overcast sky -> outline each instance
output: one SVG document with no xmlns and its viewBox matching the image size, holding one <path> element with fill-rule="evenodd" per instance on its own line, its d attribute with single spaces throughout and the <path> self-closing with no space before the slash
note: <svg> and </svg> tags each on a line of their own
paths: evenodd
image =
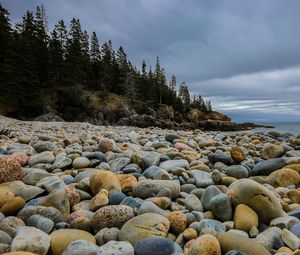
<svg viewBox="0 0 300 255">
<path fill-rule="evenodd" d="M 4 6 L 11 14 L 12 21 L 18 21 L 27 9 L 33 10 L 38 4 L 44 4 L 48 18 L 50 28 L 60 19 L 64 19 L 68 24 L 72 17 L 76 17 L 80 19 L 82 26 L 90 32 L 96 31 L 101 42 L 111 39 L 115 49 L 122 45 L 133 63 L 139 65 L 144 58 L 149 65 L 154 65 L 156 56 L 160 57 L 161 64 L 166 70 L 169 77 L 174 73 L 177 78 L 178 82 L 184 81 L 188 83 L 191 93 L 202 94 L 206 99 L 211 99 L 215 109 L 227 113 L 237 121 L 300 121 L 300 1 L 294 0 L 152 0 L 0 0 Z"/>
</svg>

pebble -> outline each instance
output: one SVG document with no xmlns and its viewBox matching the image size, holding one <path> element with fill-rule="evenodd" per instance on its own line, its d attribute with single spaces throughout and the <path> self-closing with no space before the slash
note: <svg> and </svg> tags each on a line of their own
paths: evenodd
<svg viewBox="0 0 300 255">
<path fill-rule="evenodd" d="M 5 128 L 15 130 L 12 138 L 0 136 L 0 252 L 15 254 L 56 254 L 73 255 L 86 254 L 94 255 L 175 254 L 180 255 L 187 254 L 244 254 L 299 254 L 300 191 L 300 168 L 299 137 L 289 134 L 283 134 L 272 131 L 268 133 L 240 132 L 205 132 L 148 128 L 97 126 L 85 123 L 51 123 L 11 122 L 5 119 Z"/>
</svg>

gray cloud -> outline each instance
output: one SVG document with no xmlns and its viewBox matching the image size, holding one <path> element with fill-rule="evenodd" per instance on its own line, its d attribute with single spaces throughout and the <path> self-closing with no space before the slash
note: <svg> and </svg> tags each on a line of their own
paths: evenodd
<svg viewBox="0 0 300 255">
<path fill-rule="evenodd" d="M 185 81 L 190 85 L 190 90 L 196 94 L 200 93 L 211 99 L 216 109 L 222 110 L 231 115 L 238 120 L 256 120 L 260 119 L 269 120 L 283 119 L 300 120 L 300 105 L 299 101 L 300 89 L 300 35 L 299 31 L 300 17 L 298 13 L 300 8 L 300 0 L 253 0 L 249 1 L 231 0 L 211 0 L 207 1 L 189 0 L 93 0 L 86 1 L 82 0 L 29 0 L 25 1 L 15 0 L 3 0 L 3 4 L 11 12 L 13 21 L 19 20 L 26 9 L 32 9 L 37 5 L 43 3 L 46 8 L 49 19 L 49 25 L 53 26 L 60 18 L 68 21 L 74 16 L 79 18 L 83 26 L 90 32 L 95 30 L 102 42 L 111 39 L 115 47 L 123 45 L 130 58 L 136 65 L 140 65 L 141 60 L 145 59 L 148 64 L 154 65 L 155 57 L 159 56 L 162 64 L 166 69 L 169 76 L 174 73 L 179 81 Z"/>
</svg>

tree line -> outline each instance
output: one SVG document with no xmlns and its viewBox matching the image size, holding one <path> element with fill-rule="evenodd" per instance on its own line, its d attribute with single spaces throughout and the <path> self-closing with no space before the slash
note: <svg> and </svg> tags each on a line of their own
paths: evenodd
<svg viewBox="0 0 300 255">
<path fill-rule="evenodd" d="M 95 31 L 90 35 L 81 26 L 79 19 L 73 18 L 68 29 L 65 22 L 61 19 L 49 32 L 44 6 L 38 6 L 35 11 L 27 11 L 19 22 L 12 26 L 8 12 L 0 3 L 0 73 L 1 97 L 8 101 L 14 101 L 21 107 L 29 104 L 34 100 L 39 100 L 40 93 L 46 88 L 56 90 L 62 87 L 80 86 L 84 89 L 94 91 L 103 91 L 104 99 L 109 92 L 125 96 L 131 101 L 140 100 L 155 108 L 160 104 L 170 105 L 177 111 L 185 113 L 193 107 L 206 112 L 212 111 L 211 101 L 206 101 L 200 96 L 191 98 L 187 84 L 183 82 L 177 87 L 176 77 L 173 75 L 169 81 L 166 77 L 166 71 L 160 65 L 158 56 L 154 70 L 143 61 L 139 69 L 128 60 L 126 52 L 121 45 L 115 52 L 111 41 L 105 42 L 101 45 Z"/>
</svg>

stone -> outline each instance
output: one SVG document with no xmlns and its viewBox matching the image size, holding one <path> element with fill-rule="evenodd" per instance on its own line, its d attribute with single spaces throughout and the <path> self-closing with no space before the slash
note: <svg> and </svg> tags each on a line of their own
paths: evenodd
<svg viewBox="0 0 300 255">
<path fill-rule="evenodd" d="M 49 141 L 38 141 L 38 142 L 32 145 L 35 150 L 39 153 L 46 151 L 52 151 L 56 149 L 56 145 Z"/>
<path fill-rule="evenodd" d="M 30 216 L 27 221 L 27 225 L 30 226 L 34 227 L 41 230 L 46 233 L 49 234 L 53 228 L 54 227 L 54 223 L 52 220 L 37 214 Z"/>
<path fill-rule="evenodd" d="M 22 136 L 18 136 L 18 142 L 23 144 L 27 144 L 31 141 L 31 137 L 26 135 L 20 135 Z"/>
<path fill-rule="evenodd" d="M 0 156 L 0 183 L 3 183 L 18 180 L 22 180 L 25 175 L 24 171 L 22 169 L 21 165 L 17 161 L 12 159 L 8 156 Z"/>
<path fill-rule="evenodd" d="M 221 248 L 219 242 L 215 236 L 209 234 L 205 234 L 203 235 L 202 235 L 193 242 L 189 250 L 188 255 L 221 255 Z"/>
<path fill-rule="evenodd" d="M 282 239 L 283 241 L 287 246 L 293 250 L 299 249 L 300 247 L 300 239 L 295 235 L 286 229 L 283 229 L 282 234 Z"/>
<path fill-rule="evenodd" d="M 7 202 L 1 207 L 0 212 L 7 216 L 14 216 L 22 209 L 26 202 L 22 197 L 21 197 L 18 196 L 13 198 Z"/>
<path fill-rule="evenodd" d="M 22 251 L 19 251 L 15 252 L 11 252 L 5 253 L 2 255 L 38 255 L 35 253 L 28 252 Z"/>
<path fill-rule="evenodd" d="M 91 242 L 84 240 L 77 240 L 72 242 L 71 242 L 64 251 L 62 255 L 83 255 L 81 254 L 88 255 L 94 255 L 99 253 L 96 253 L 100 251 L 100 250 L 98 246 Z"/>
<path fill-rule="evenodd" d="M 221 191 L 214 185 L 210 185 L 212 186 L 207 187 L 203 193 L 201 197 L 201 201 L 203 206 L 206 211 L 209 210 L 210 210 L 210 200 L 214 197 L 219 194 L 221 194 Z"/>
<path fill-rule="evenodd" d="M 168 133 L 170 134 L 166 134 L 165 136 L 165 140 L 171 143 L 174 143 L 172 142 L 176 139 L 180 139 L 180 136 L 176 134 Z"/>
<path fill-rule="evenodd" d="M 116 192 L 112 193 L 108 198 L 109 198 L 109 205 L 117 205 L 121 203 L 124 198 L 126 198 L 126 195 L 122 192 Z"/>
<path fill-rule="evenodd" d="M 115 255 L 119 254 L 126 255 L 135 255 L 133 246 L 128 242 L 120 241 L 110 241 L 100 247 L 99 251 L 99 255 L 108 255 L 112 254 Z"/>
<path fill-rule="evenodd" d="M 177 198 L 180 192 L 180 185 L 179 181 L 175 180 L 151 180 L 149 179 L 144 181 L 140 181 L 135 184 L 133 188 L 133 195 L 137 197 L 143 198 L 147 198 L 154 194 L 156 194 L 164 188 L 166 188 L 170 189 L 172 196 L 172 198 Z"/>
<path fill-rule="evenodd" d="M 61 212 L 63 216 L 67 217 L 69 215 L 70 211 L 70 205 L 69 198 L 66 193 L 65 190 L 61 189 L 52 192 L 48 195 L 39 199 L 39 205 L 43 206 L 52 207 L 56 208 L 57 209 Z"/>
<path fill-rule="evenodd" d="M 137 212 L 138 214 L 151 213 L 155 213 L 160 214 L 166 217 L 168 214 L 168 212 L 162 209 L 152 202 L 150 201 L 144 201 L 139 208 Z"/>
<path fill-rule="evenodd" d="M 14 238 L 12 243 L 11 246 L 11 251 L 26 251 L 35 253 L 41 255 L 46 255 L 49 249 L 50 245 L 50 237 L 45 233 L 37 228 L 24 226 L 17 229 L 16 237 Z"/>
<path fill-rule="evenodd" d="M 169 213 L 167 217 L 170 222 L 170 229 L 174 234 L 178 234 L 182 232 L 186 229 L 187 225 L 187 219 L 185 215 L 185 214 L 180 211 L 174 211 L 170 213 Z"/>
<path fill-rule="evenodd" d="M 201 202 L 199 198 L 197 196 L 193 194 L 189 194 L 185 199 L 184 201 L 186 209 L 190 211 L 201 211 L 201 212 L 203 211 L 203 207 Z"/>
<path fill-rule="evenodd" d="M 183 232 L 183 236 L 185 240 L 190 241 L 188 240 L 196 239 L 198 236 L 198 234 L 196 230 L 192 228 L 186 228 Z"/>
<path fill-rule="evenodd" d="M 11 191 L 5 190 L 1 190 L 0 188 L 0 208 L 9 201 L 13 199 L 15 195 Z"/>
<path fill-rule="evenodd" d="M 267 159 L 277 158 L 283 155 L 284 153 L 284 147 L 281 145 L 266 143 L 263 148 L 263 152 L 262 153 L 264 158 Z"/>
<path fill-rule="evenodd" d="M 64 190 L 66 194 L 69 201 L 70 207 L 71 207 L 76 204 L 80 202 L 81 198 L 79 193 L 77 191 L 74 186 L 68 186 L 64 188 Z"/>
<path fill-rule="evenodd" d="M 217 235 L 217 238 L 221 246 L 222 251 L 226 253 L 227 252 L 233 250 L 237 250 L 245 253 L 248 255 L 271 255 L 271 253 L 262 245 L 256 241 L 240 235 L 233 233 L 225 232 L 227 233 L 221 233 Z"/>
<path fill-rule="evenodd" d="M 0 243 L 11 244 L 12 240 L 12 239 L 9 234 L 8 234 L 5 232 L 1 230 L 0 231 Z"/>
<path fill-rule="evenodd" d="M 274 171 L 280 169 L 286 165 L 287 165 L 287 162 L 285 158 L 276 158 L 272 159 L 269 159 L 261 162 L 255 165 L 253 169 L 252 168 L 251 173 L 253 176 L 260 175 L 268 175 Z"/>
<path fill-rule="evenodd" d="M 111 168 L 113 172 L 121 171 L 121 170 L 129 164 L 130 164 L 131 160 L 130 158 L 125 158 L 125 157 L 123 158 L 118 158 L 114 160 L 111 164 Z"/>
<path fill-rule="evenodd" d="M 121 185 L 118 179 L 112 172 L 104 170 L 97 170 L 90 178 L 90 187 L 92 191 L 92 192 L 95 196 L 101 189 L 105 189 L 107 190 L 109 195 L 115 192 L 121 192 L 122 190 Z"/>
<path fill-rule="evenodd" d="M 36 184 L 37 187 L 45 189 L 48 193 L 50 193 L 57 190 L 64 189 L 66 186 L 64 182 L 57 176 L 50 176 L 42 179 L 37 183 Z"/>
<path fill-rule="evenodd" d="M 120 174 L 116 175 L 117 178 L 118 179 L 121 186 L 122 192 L 127 192 L 132 191 L 132 190 L 134 186 L 137 182 L 136 178 L 132 175 L 128 174 Z"/>
<path fill-rule="evenodd" d="M 152 237 L 153 238 L 148 238 L 141 240 L 137 241 L 135 245 L 135 254 L 138 255 L 144 255 L 148 254 L 155 255 L 170 255 L 177 254 L 179 253 L 174 253 L 175 251 L 175 247 L 174 242 L 166 238 L 162 238 Z"/>
<path fill-rule="evenodd" d="M 14 161 L 18 162 L 21 166 L 25 166 L 27 163 L 29 159 L 29 158 L 25 153 L 21 152 L 15 152 L 9 156 L 9 160 L 10 158 L 13 162 Z"/>
<path fill-rule="evenodd" d="M 254 211 L 249 207 L 248 206 L 243 204 L 239 204 L 236 208 L 234 214 L 234 227 L 237 229 L 242 230 L 246 232 L 249 232 L 252 227 L 258 227 L 258 223 L 259 223 L 258 217 L 255 211 Z"/>
<path fill-rule="evenodd" d="M 89 167 L 90 163 L 90 160 L 88 158 L 84 157 L 78 157 L 76 158 L 75 158 L 72 164 L 75 169 L 78 169 L 85 168 Z"/>
<path fill-rule="evenodd" d="M 160 163 L 159 167 L 165 170 L 170 171 L 175 168 L 181 168 L 188 169 L 189 165 L 188 161 L 184 159 L 179 159 L 177 160 L 167 160 L 161 163 Z"/>
<path fill-rule="evenodd" d="M 214 184 L 212 178 L 211 179 L 211 174 L 207 172 L 199 170 L 193 170 L 192 169 L 191 174 L 195 181 L 196 186 L 199 188 L 205 188 L 209 186 Z"/>
<path fill-rule="evenodd" d="M 60 169 L 64 169 L 70 167 L 72 164 L 72 159 L 69 158 L 65 156 L 57 156 L 55 159 L 55 160 L 52 164 L 53 169 L 57 169 L 56 168 Z"/>
<path fill-rule="evenodd" d="M 232 220 L 233 213 L 230 199 L 228 196 L 228 195 L 222 193 L 213 197 L 209 202 L 209 207 L 214 214 L 217 218 L 223 221 L 228 221 Z"/>
<path fill-rule="evenodd" d="M 269 190 L 260 184 L 250 179 L 240 179 L 231 184 L 228 188 L 228 192 L 227 192 L 232 199 L 234 203 L 239 204 L 244 204 L 248 206 L 256 212 L 261 222 L 268 223 L 273 219 L 279 217 L 284 216 L 285 213 L 282 209 L 279 199 Z"/>
<path fill-rule="evenodd" d="M 25 226 L 25 223 L 20 219 L 16 217 L 11 216 L 4 218 L 0 223 L 0 229 L 8 234 L 13 238 L 15 237 L 17 229 L 21 227 Z"/>
<path fill-rule="evenodd" d="M 281 239 L 282 231 L 280 228 L 276 227 L 270 227 L 263 231 L 256 237 L 256 241 L 257 241 L 270 250 L 275 249 L 277 250 L 279 248 L 283 246 L 284 246 L 284 244 Z"/>
<path fill-rule="evenodd" d="M 65 218 L 59 210 L 53 207 L 39 206 L 26 206 L 19 212 L 17 216 L 22 220 L 25 222 L 27 222 L 28 218 L 36 214 L 43 216 L 52 220 L 55 224 L 61 222 L 65 221 Z"/>
<path fill-rule="evenodd" d="M 170 223 L 168 219 L 158 214 L 150 213 L 146 213 L 132 218 L 124 224 L 119 233 L 119 241 L 127 241 L 134 245 L 138 241 L 146 238 L 155 237 L 166 237 L 170 227 Z"/>
<path fill-rule="evenodd" d="M 240 147 L 236 146 L 233 146 L 230 151 L 231 158 L 236 162 L 238 163 L 246 159 L 246 157 L 243 151 Z"/>
<path fill-rule="evenodd" d="M 295 185 L 300 183 L 300 174 L 295 171 L 291 169 L 285 168 L 283 169 L 277 170 L 273 172 L 267 177 L 266 182 L 273 186 L 274 187 L 286 187 L 291 185 Z"/>
<path fill-rule="evenodd" d="M 227 155 L 223 153 L 210 153 L 208 156 L 209 161 L 212 163 L 221 162 L 225 164 L 229 164 L 233 161 L 232 160 L 231 156 Z"/>
<path fill-rule="evenodd" d="M 293 189 L 295 190 L 290 190 L 287 192 L 287 196 L 293 203 L 297 203 L 300 204 L 300 189 Z"/>
<path fill-rule="evenodd" d="M 131 158 L 131 161 L 136 164 L 143 169 L 145 169 L 151 166 L 156 166 L 159 164 L 160 158 L 160 154 L 156 153 L 158 152 L 144 151 L 140 151 L 135 153 L 134 153 Z"/>
<path fill-rule="evenodd" d="M 225 173 L 228 177 L 229 176 L 239 179 L 243 178 L 247 178 L 249 173 L 248 174 L 248 170 L 245 166 L 241 165 L 233 165 L 226 168 Z"/>
<path fill-rule="evenodd" d="M 103 206 L 107 205 L 109 202 L 108 195 L 108 191 L 105 189 L 101 189 L 97 195 L 92 198 L 89 204 L 89 208 L 91 211 L 95 211 L 102 207 Z"/>
<path fill-rule="evenodd" d="M 172 179 L 169 173 L 165 170 L 157 166 L 149 166 L 143 173 L 143 174 L 148 180 L 148 178 L 152 179 L 163 180 L 168 180 Z"/>
<path fill-rule="evenodd" d="M 109 151 L 113 151 L 114 145 L 114 141 L 112 139 L 108 139 L 106 138 L 101 140 L 100 141 L 98 147 L 101 152 L 105 153 Z"/>
<path fill-rule="evenodd" d="M 291 227 L 290 232 L 292 233 L 300 239 L 300 223 L 296 223 L 298 224 L 295 224 Z"/>
<path fill-rule="evenodd" d="M 273 219 L 270 223 L 270 226 L 276 226 L 282 229 L 287 228 L 285 229 L 289 229 L 294 225 L 300 221 L 298 218 L 291 216 L 285 216 L 277 218 Z"/>
<path fill-rule="evenodd" d="M 220 233 L 225 232 L 226 229 L 225 228 L 219 221 L 211 219 L 205 219 L 201 220 L 196 229 L 198 233 L 199 232 L 203 229 L 208 228 L 212 229 L 217 232 Z M 190 227 L 192 227 L 191 225 Z"/>
<path fill-rule="evenodd" d="M 96 212 L 93 217 L 91 223 L 95 230 L 98 231 L 106 227 L 114 227 L 121 228 L 124 224 L 126 222 L 131 219 L 134 215 L 133 209 L 129 206 L 123 205 L 110 205 L 101 208 L 97 211 Z"/>
<path fill-rule="evenodd" d="M 30 158 L 28 162 L 28 165 L 31 167 L 40 163 L 52 163 L 55 159 L 55 158 L 52 152 L 48 151 L 44 151 L 44 152 L 39 153 L 32 156 Z"/>
<path fill-rule="evenodd" d="M 50 238 L 51 236 L 51 250 L 53 255 L 62 255 L 63 253 L 70 244 L 74 241 L 80 240 L 84 240 L 94 244 L 96 243 L 95 237 L 89 233 L 88 232 L 76 229 L 61 229 L 51 233 Z"/>
<path fill-rule="evenodd" d="M 118 235 L 120 230 L 117 228 L 112 228 L 108 229 L 104 232 L 103 237 L 104 241 L 106 242 L 118 240 Z"/>
</svg>

